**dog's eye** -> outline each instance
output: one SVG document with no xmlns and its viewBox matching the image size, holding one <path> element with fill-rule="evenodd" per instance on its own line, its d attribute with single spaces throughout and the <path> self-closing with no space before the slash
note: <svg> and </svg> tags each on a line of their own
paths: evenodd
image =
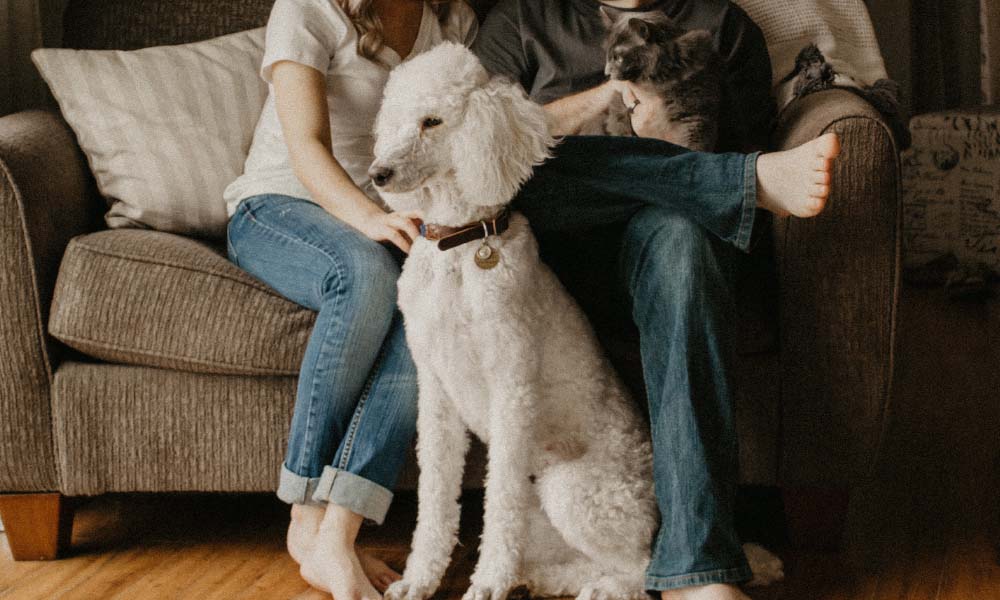
<svg viewBox="0 0 1000 600">
<path fill-rule="evenodd" d="M 442 120 L 437 117 L 425 117 L 421 124 L 421 129 L 425 130 L 433 128 L 438 126 L 442 124 Z"/>
</svg>

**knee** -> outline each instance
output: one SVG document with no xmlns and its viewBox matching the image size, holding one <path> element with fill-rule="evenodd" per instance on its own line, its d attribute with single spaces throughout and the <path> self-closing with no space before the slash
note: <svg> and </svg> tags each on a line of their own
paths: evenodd
<svg viewBox="0 0 1000 600">
<path fill-rule="evenodd" d="M 323 283 L 322 296 L 325 302 L 342 302 L 353 310 L 381 317 L 387 321 L 391 319 L 396 307 L 397 291 L 397 282 L 400 272 L 399 266 L 389 250 L 376 242 L 363 238 L 354 243 L 341 245 L 336 248 Z"/>
<path fill-rule="evenodd" d="M 660 209 L 647 208 L 640 211 L 631 219 L 626 229 L 621 256 L 622 264 L 621 272 L 626 276 L 628 288 L 635 294 L 640 291 L 673 296 L 690 293 L 703 287 L 707 279 L 715 279 L 719 272 L 717 260 L 709 233 L 701 226 L 681 215 Z"/>
</svg>

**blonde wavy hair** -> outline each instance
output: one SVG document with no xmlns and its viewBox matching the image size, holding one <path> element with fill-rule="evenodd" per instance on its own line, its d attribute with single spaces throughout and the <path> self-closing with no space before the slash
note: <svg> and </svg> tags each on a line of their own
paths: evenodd
<svg viewBox="0 0 1000 600">
<path fill-rule="evenodd" d="M 383 25 L 375 7 L 375 0 L 336 0 L 351 20 L 358 33 L 358 53 L 368 59 L 378 62 L 378 54 L 384 46 L 384 38 Z M 438 17 L 439 22 L 444 23 L 448 16 L 452 1 L 462 1 L 460 0 L 427 0 Z"/>
</svg>

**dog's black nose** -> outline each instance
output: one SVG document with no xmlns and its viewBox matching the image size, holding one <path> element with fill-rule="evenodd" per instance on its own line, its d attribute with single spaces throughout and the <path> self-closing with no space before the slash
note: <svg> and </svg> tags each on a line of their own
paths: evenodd
<svg viewBox="0 0 1000 600">
<path fill-rule="evenodd" d="M 385 167 L 377 167 L 379 168 L 374 168 L 369 171 L 369 175 L 377 187 L 378 186 L 383 186 L 390 181 L 394 174 L 394 172 L 391 168 Z"/>
</svg>

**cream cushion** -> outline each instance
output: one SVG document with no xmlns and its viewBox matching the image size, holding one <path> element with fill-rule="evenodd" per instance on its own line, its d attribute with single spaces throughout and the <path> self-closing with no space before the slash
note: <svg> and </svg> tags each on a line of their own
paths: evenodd
<svg viewBox="0 0 1000 600">
<path fill-rule="evenodd" d="M 61 49 L 38 49 L 31 56 L 59 104 L 63 116 L 75 132 L 100 189 L 110 204 L 106 219 L 110 228 L 138 227 L 210 238 L 224 237 L 227 219 L 222 190 L 240 174 L 268 89 L 258 75 L 263 52 L 264 29 L 260 28 L 191 44 L 156 47 L 132 51 L 92 51 Z"/>
</svg>

